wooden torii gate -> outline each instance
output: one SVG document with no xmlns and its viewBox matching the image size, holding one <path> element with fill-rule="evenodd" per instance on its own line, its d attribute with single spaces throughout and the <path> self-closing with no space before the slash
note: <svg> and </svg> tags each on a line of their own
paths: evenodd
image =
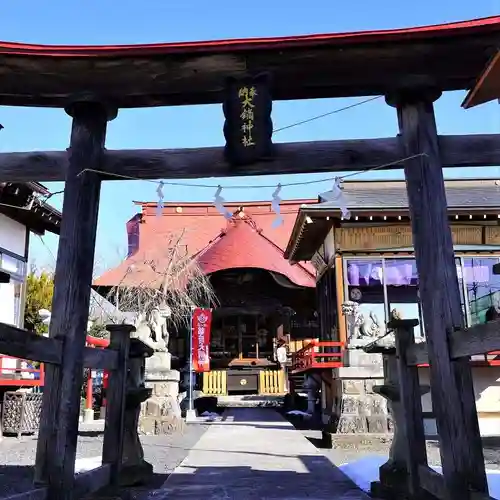
<svg viewBox="0 0 500 500">
<path fill-rule="evenodd" d="M 82 47 L 54 47 L 0 43 L 0 101 L 3 105 L 63 107 L 73 120 L 69 151 L 0 154 L 0 181 L 65 181 L 63 213 L 55 277 L 55 288 L 50 339 L 38 338 L 4 325 L 0 327 L 0 352 L 12 353 L 9 343 L 16 342 L 16 354 L 48 362 L 36 466 L 38 484 L 48 485 L 41 497 L 59 500 L 74 499 L 74 470 L 78 425 L 79 398 L 84 362 L 91 361 L 91 354 L 84 349 L 101 185 L 102 180 L 131 176 L 137 178 L 185 178 L 368 170 L 384 163 L 389 168 L 403 168 L 406 177 L 423 313 L 425 318 L 432 380 L 432 396 L 439 434 L 445 481 L 455 500 L 465 498 L 469 487 L 484 493 L 488 492 L 470 368 L 467 358 L 450 360 L 447 334 L 464 326 L 452 242 L 447 216 L 442 167 L 500 165 L 500 135 L 438 136 L 432 104 L 443 91 L 469 89 L 500 43 L 500 16 L 492 18 L 421 28 L 329 35 L 138 46 Z M 274 145 L 270 155 L 237 166 L 226 161 L 223 148 L 175 150 L 109 151 L 105 149 L 106 125 L 123 108 L 219 103 L 226 102 L 226 78 L 244 81 L 263 72 L 270 74 L 269 92 L 274 100 L 381 95 L 397 110 L 400 134 L 392 138 L 281 144 Z M 445 407 L 455 409 L 447 419 Z"/>
</svg>

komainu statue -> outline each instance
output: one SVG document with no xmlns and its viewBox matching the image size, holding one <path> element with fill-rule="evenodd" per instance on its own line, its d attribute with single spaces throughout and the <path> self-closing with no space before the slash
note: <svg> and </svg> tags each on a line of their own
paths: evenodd
<svg viewBox="0 0 500 500">
<path fill-rule="evenodd" d="M 349 342 L 360 340 L 369 340 L 377 337 L 382 333 L 380 323 L 375 313 L 371 311 L 366 319 L 365 316 L 359 309 L 359 303 L 352 301 L 347 301 L 342 304 L 342 314 L 347 317 L 348 337 Z"/>
<path fill-rule="evenodd" d="M 153 308 L 150 312 L 146 314 L 142 312 L 138 313 L 134 325 L 136 329 L 135 336 L 147 345 L 151 347 L 156 351 L 161 352 L 168 352 L 169 335 L 167 327 L 167 323 L 168 319 L 171 315 L 171 310 L 167 305 Z"/>
</svg>

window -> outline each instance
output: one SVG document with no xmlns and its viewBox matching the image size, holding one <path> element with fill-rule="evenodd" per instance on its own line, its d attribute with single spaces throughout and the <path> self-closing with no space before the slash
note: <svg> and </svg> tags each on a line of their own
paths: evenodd
<svg viewBox="0 0 500 500">
<path fill-rule="evenodd" d="M 349 259 L 346 266 L 347 284 L 347 301 L 359 303 L 359 312 L 362 317 L 362 323 L 360 327 L 361 332 L 370 335 L 377 335 L 385 333 L 386 312 L 384 284 L 383 281 L 383 259 L 378 259 L 374 260 L 368 259 Z"/>
<path fill-rule="evenodd" d="M 415 329 L 415 335 L 418 337 L 422 336 L 423 326 L 421 310 L 419 301 L 418 284 L 418 275 L 415 259 L 403 258 L 384 259 L 385 280 L 387 291 L 387 297 L 388 309 L 386 317 L 390 318 L 394 317 L 404 319 L 419 319 L 419 324 Z"/>
<path fill-rule="evenodd" d="M 16 326 L 20 326 L 21 324 L 22 293 L 23 283 L 12 279 L 10 283 L 0 283 L 0 322 Z"/>
<path fill-rule="evenodd" d="M 420 326 L 415 329 L 417 336 L 423 335 L 423 321 L 418 289 L 418 275 L 415 259 L 406 257 L 375 259 L 345 259 L 346 285 L 346 300 L 359 303 L 359 310 L 363 317 L 363 328 L 374 328 L 389 321 L 391 316 L 407 319 L 419 319 Z M 467 327 L 486 322 L 493 313 L 500 313 L 500 275 L 493 274 L 493 266 L 500 261 L 498 257 L 465 257 L 455 257 L 463 312 Z"/>
<path fill-rule="evenodd" d="M 22 259 L 0 250 L 0 269 L 10 275 L 10 283 L 0 283 L 0 321 L 9 324 L 19 327 L 23 324 L 23 298 L 26 275 L 26 262 Z"/>
<path fill-rule="evenodd" d="M 463 264 L 460 269 L 460 280 L 467 298 L 468 310 L 468 326 L 486 322 L 489 315 L 499 307 L 500 303 L 500 275 L 493 274 L 493 266 L 500 260 L 497 258 L 485 257 L 462 257 Z"/>
<path fill-rule="evenodd" d="M 18 275 L 24 277 L 26 273 L 26 263 L 22 260 L 7 254 L 2 253 L 0 262 L 2 270 L 9 273 Z"/>
</svg>

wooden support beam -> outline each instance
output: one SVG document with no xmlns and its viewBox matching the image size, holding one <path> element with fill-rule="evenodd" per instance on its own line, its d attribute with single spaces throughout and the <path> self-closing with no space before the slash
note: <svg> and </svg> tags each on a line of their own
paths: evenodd
<svg viewBox="0 0 500 500">
<path fill-rule="evenodd" d="M 12 495 L 4 498 L 3 500 L 49 500 L 48 493 L 48 488 L 44 487 L 35 489 L 25 492 Z"/>
<path fill-rule="evenodd" d="M 408 490 L 411 496 L 417 498 L 420 493 L 420 487 L 419 466 L 427 466 L 427 455 L 421 403 L 421 391 L 419 382 L 418 367 L 409 366 L 406 358 L 409 347 L 415 344 L 414 329 L 418 324 L 418 320 L 392 320 L 390 327 L 395 329 L 396 349 L 398 369 L 401 403 L 404 410 L 404 425 L 402 430 L 405 440 L 406 465 L 408 476 Z"/>
<path fill-rule="evenodd" d="M 426 465 L 419 466 L 419 472 L 420 482 L 425 491 L 431 494 L 433 498 L 440 500 L 447 500 L 447 494 L 443 475 L 435 471 Z M 470 500 L 496 500 L 487 494 L 473 491 L 469 491 Z"/>
<path fill-rule="evenodd" d="M 37 361 L 48 364 L 60 364 L 62 355 L 62 342 L 54 338 L 48 338 L 4 323 L 0 323 L 0 354 L 11 356 L 24 359 Z M 101 369 L 112 370 L 116 368 L 117 364 L 118 356 L 116 351 L 109 349 L 90 348 L 86 347 L 84 351 L 84 366 L 94 369 Z"/>
<path fill-rule="evenodd" d="M 110 348 L 115 350 L 118 354 L 118 365 L 115 371 L 111 372 L 108 383 L 107 394 L 107 406 L 103 447 L 103 464 L 109 464 L 111 468 L 110 471 L 110 483 L 115 486 L 118 485 L 122 462 L 124 431 L 124 417 L 126 393 L 127 368 L 131 341 L 130 336 L 131 332 L 136 331 L 132 325 L 119 324 L 117 325 L 108 325 L 107 328 L 111 333 Z"/>
<path fill-rule="evenodd" d="M 74 498 L 77 499 L 84 498 L 91 494 L 96 492 L 109 485 L 110 480 L 111 468 L 110 464 L 104 464 L 95 469 L 81 473 L 75 476 Z"/>
<path fill-rule="evenodd" d="M 450 352 L 451 359 L 458 359 L 478 355 L 487 354 L 493 351 L 500 351 L 500 320 L 496 320 L 488 323 L 475 325 L 471 327 L 456 331 L 449 336 Z M 428 363 L 428 350 L 427 343 L 420 343 L 410 347 L 407 352 L 408 364 L 412 366 Z"/>
<path fill-rule="evenodd" d="M 93 267 L 101 180 L 99 175 L 89 172 L 79 175 L 86 168 L 99 168 L 104 146 L 107 122 L 109 115 L 106 107 L 90 102 L 77 103 L 67 110 L 73 119 L 68 166 L 66 177 L 62 221 L 54 283 L 54 294 L 50 336 L 63 343 L 62 361 L 60 365 L 47 365 L 40 427 L 37 450 L 35 481 L 49 485 L 49 499 L 54 500 L 73 500 L 74 474 L 80 405 L 80 390 L 83 380 L 83 364 Z"/>
<path fill-rule="evenodd" d="M 493 351 L 500 351 L 500 320 L 484 323 L 463 330 L 454 332 L 450 337 L 450 349 L 452 358 L 456 359 L 482 354 L 486 354 Z"/>
<path fill-rule="evenodd" d="M 418 467 L 419 478 L 420 482 L 423 489 L 437 499 L 442 500 L 446 500 L 447 498 L 445 484 L 443 476 L 426 465 L 422 465 Z"/>
<path fill-rule="evenodd" d="M 429 362 L 428 351 L 426 342 L 422 342 L 410 345 L 407 352 L 407 361 L 409 366 L 414 366 L 428 364 Z"/>
<path fill-rule="evenodd" d="M 118 365 L 118 353 L 114 349 L 105 348 L 107 349 L 86 347 L 84 351 L 84 367 L 93 369 L 106 370 L 114 370 Z"/>
<path fill-rule="evenodd" d="M 220 147 L 188 149 L 142 150 L 107 150 L 98 169 L 117 175 L 142 179 L 228 177 L 232 176 L 332 172 L 354 170 L 364 171 L 380 165 L 394 163 L 386 169 L 400 169 L 403 165 L 396 163 L 405 156 L 399 137 L 392 138 L 306 142 L 274 144 L 274 158 L 240 168 L 231 167 L 224 159 L 224 149 Z M 0 153 L 0 180 L 12 182 L 26 182 L 34 179 L 44 182 L 64 180 L 68 162 L 68 154 L 66 151 Z M 497 166 L 500 162 L 500 136 L 495 134 L 485 135 L 443 136 L 438 137 L 443 167 Z M 111 175 L 108 180 L 120 178 Z"/>
<path fill-rule="evenodd" d="M 444 479 L 449 500 L 470 499 L 469 488 L 486 493 L 488 490 L 471 373 L 468 359 L 451 360 L 448 337 L 454 330 L 464 326 L 451 232 L 448 221 L 447 206 L 440 152 L 432 102 L 440 96 L 439 92 L 417 91 L 406 91 L 387 98 L 388 103 L 397 107 L 399 124 L 405 156 L 425 153 L 425 155 L 406 162 L 404 169 L 406 180 L 422 307 L 430 365 L 432 401 L 439 435 Z"/>
<path fill-rule="evenodd" d="M 62 343 L 56 339 L 44 337 L 28 331 L 4 323 L 0 323 L 0 354 L 6 355 L 28 360 L 38 361 L 44 363 L 58 364 L 61 362 L 62 350 Z"/>
</svg>

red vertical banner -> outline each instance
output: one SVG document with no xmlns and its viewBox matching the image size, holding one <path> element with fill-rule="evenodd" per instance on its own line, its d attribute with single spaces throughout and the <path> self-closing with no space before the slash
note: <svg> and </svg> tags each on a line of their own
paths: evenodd
<svg viewBox="0 0 500 500">
<path fill-rule="evenodd" d="M 211 309 L 206 309 L 196 308 L 193 313 L 192 322 L 192 334 L 193 338 L 192 342 L 193 350 L 193 372 L 205 372 L 210 371 L 210 359 L 209 355 L 210 339 L 210 333 L 212 314 Z"/>
</svg>

